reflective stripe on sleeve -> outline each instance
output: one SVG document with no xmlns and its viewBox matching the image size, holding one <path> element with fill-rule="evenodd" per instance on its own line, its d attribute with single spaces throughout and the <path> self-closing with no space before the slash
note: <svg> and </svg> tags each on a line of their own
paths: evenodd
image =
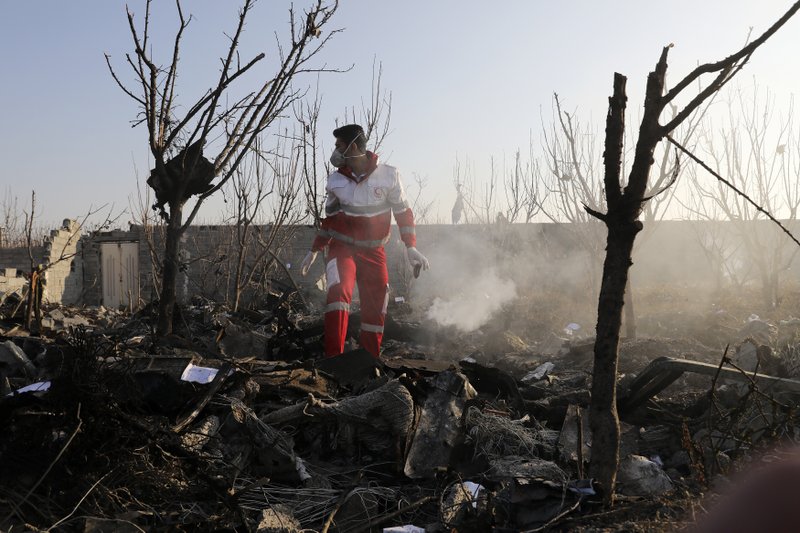
<svg viewBox="0 0 800 533">
<path fill-rule="evenodd" d="M 364 323 L 362 323 L 361 326 L 361 330 L 363 331 L 375 333 L 382 333 L 384 332 L 384 328 L 383 326 Z"/>
<path fill-rule="evenodd" d="M 391 208 L 387 204 L 376 205 L 358 206 L 341 204 L 340 208 L 345 213 L 352 216 L 373 216 L 389 212 Z"/>
<path fill-rule="evenodd" d="M 399 228 L 401 234 L 411 234 L 415 235 L 416 234 L 415 227 L 400 227 L 400 230 Z"/>
<path fill-rule="evenodd" d="M 350 304 L 345 302 L 332 302 L 334 303 L 327 304 L 325 308 L 325 312 L 342 311 L 350 312 Z"/>
</svg>

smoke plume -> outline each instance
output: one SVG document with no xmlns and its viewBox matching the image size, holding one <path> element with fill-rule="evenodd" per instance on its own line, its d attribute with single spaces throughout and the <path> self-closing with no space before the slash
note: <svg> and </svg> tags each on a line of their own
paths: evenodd
<svg viewBox="0 0 800 533">
<path fill-rule="evenodd" d="M 465 332 L 474 331 L 488 322 L 493 313 L 499 310 L 502 306 L 515 298 L 517 294 L 515 282 L 509 280 L 501 279 L 493 268 L 483 273 L 472 276 L 465 288 L 449 297 L 436 297 L 427 312 L 427 317 L 435 321 L 442 326 L 453 326 Z"/>
</svg>

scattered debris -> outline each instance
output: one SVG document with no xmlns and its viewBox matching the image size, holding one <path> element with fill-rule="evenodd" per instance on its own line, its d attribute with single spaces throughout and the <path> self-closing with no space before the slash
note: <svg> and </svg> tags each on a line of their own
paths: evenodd
<svg viewBox="0 0 800 533">
<path fill-rule="evenodd" d="M 575 334 L 580 328 L 552 334 L 554 348 L 509 334 L 493 339 L 479 332 L 465 336 L 458 357 L 437 360 L 424 342 L 437 342 L 437 332 L 394 318 L 386 329 L 386 352 L 379 360 L 359 348 L 330 359 L 321 358 L 321 324 L 316 311 L 303 309 L 301 300 L 278 295 L 270 307 L 233 313 L 210 301 L 199 301 L 181 310 L 182 331 L 159 340 L 150 333 L 148 308 L 131 315 L 101 308 L 47 308 L 42 336 L 31 336 L 18 329 L 15 314 L 5 314 L 0 327 L 0 421 L 8 435 L 0 443 L 6 467 L 0 473 L 2 529 L 21 524 L 89 531 L 166 530 L 184 528 L 273 532 L 318 531 L 457 531 L 576 530 L 596 516 L 603 492 L 588 478 L 592 447 L 588 406 L 592 342 Z M 800 390 L 792 348 L 800 322 L 793 318 L 774 329 L 758 317 L 746 322 L 749 335 L 724 355 L 695 344 L 644 338 L 624 342 L 619 389 L 622 434 L 618 508 L 657 514 L 656 501 L 675 502 L 672 516 L 680 516 L 682 497 L 707 490 L 760 445 L 796 431 L 793 403 Z M 758 333 L 785 340 L 786 346 L 761 344 Z M 694 350 L 699 360 L 679 358 Z M 3 310 L 15 301 L 7 296 Z"/>
<path fill-rule="evenodd" d="M 413 479 L 433 477 L 438 469 L 446 468 L 451 462 L 451 455 L 459 440 L 463 435 L 462 416 L 467 400 L 475 397 L 476 393 L 465 376 L 458 372 L 450 370 L 439 373 L 427 382 L 428 394 L 423 404 L 413 439 L 407 455 L 404 470 L 405 475 Z"/>
</svg>

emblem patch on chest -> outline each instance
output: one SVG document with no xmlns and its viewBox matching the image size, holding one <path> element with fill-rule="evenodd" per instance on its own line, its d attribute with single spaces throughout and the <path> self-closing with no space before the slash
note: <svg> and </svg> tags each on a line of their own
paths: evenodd
<svg viewBox="0 0 800 533">
<path fill-rule="evenodd" d="M 386 189 L 381 187 L 377 187 L 377 188 L 372 189 L 372 193 L 375 199 L 384 199 L 386 196 Z"/>
</svg>

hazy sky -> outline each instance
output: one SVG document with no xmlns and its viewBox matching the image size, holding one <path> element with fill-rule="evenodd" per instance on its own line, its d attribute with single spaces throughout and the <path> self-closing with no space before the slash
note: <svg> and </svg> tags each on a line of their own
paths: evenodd
<svg viewBox="0 0 800 533">
<path fill-rule="evenodd" d="M 549 118 L 552 92 L 558 92 L 565 106 L 600 125 L 604 116 L 614 71 L 628 75 L 629 110 L 639 110 L 645 78 L 665 44 L 673 43 L 668 79 L 674 82 L 698 63 L 720 59 L 743 45 L 750 27 L 759 34 L 792 4 L 782 0 L 674 0 L 670 3 L 636 0 L 524 1 L 420 1 L 343 0 L 331 27 L 345 28 L 319 56 L 319 64 L 354 68 L 346 74 L 323 74 L 318 80 L 324 108 L 322 130 L 329 130 L 345 106 L 357 105 L 369 96 L 373 57 L 384 64 L 384 87 L 393 94 L 391 130 L 383 151 L 410 181 L 414 172 L 428 179 L 427 193 L 447 214 L 455 196 L 452 179 L 455 160 L 470 159 L 478 174 L 485 170 L 490 156 L 509 158 L 518 147 L 527 147 L 531 134 L 538 139 L 542 117 Z M 56 221 L 85 212 L 89 206 L 112 202 L 122 209 L 149 168 L 144 127 L 130 128 L 138 108 L 110 79 L 102 54 L 107 51 L 121 71 L 131 45 L 123 0 L 2 0 L 0 11 L 0 45 L 2 125 L 0 132 L 0 184 L 25 202 L 34 188 L 45 220 Z M 224 34 L 235 27 L 238 3 L 233 0 L 185 0 L 184 9 L 195 17 L 186 33 L 179 86 L 181 101 L 187 104 L 213 84 L 226 43 Z M 795 18 L 757 52 L 739 79 L 746 83 L 754 77 L 773 90 L 780 103 L 800 87 L 800 18 Z M 269 58 L 275 55 L 275 32 L 286 35 L 289 2 L 262 0 L 251 15 L 241 51 L 244 59 L 264 50 Z M 153 30 L 156 56 L 168 62 L 169 40 L 176 25 L 173 1 L 156 0 Z M 245 85 L 254 87 L 268 75 L 268 60 L 262 70 L 246 78 Z M 220 204 L 215 201 L 201 215 L 211 222 L 219 218 Z M 143 15 L 144 1 L 127 0 L 132 12 Z M 318 77 L 310 75 L 298 81 L 298 85 L 315 85 Z"/>
</svg>

